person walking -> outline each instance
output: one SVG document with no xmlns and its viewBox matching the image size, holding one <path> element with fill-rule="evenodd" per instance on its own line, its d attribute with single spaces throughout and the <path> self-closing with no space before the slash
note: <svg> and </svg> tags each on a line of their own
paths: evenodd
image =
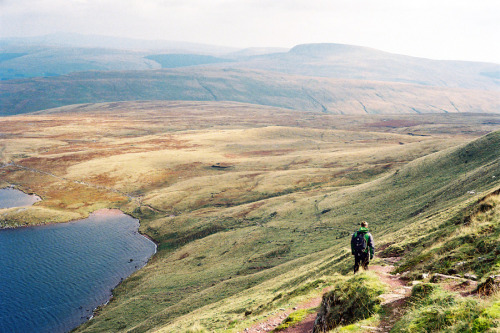
<svg viewBox="0 0 500 333">
<path fill-rule="evenodd" d="M 373 237 L 369 231 L 367 222 L 363 221 L 359 230 L 355 232 L 352 236 L 351 243 L 351 251 L 355 258 L 354 269 L 354 273 L 358 272 L 360 265 L 362 266 L 364 270 L 368 270 L 369 261 L 373 259 L 375 250 L 374 245 Z"/>
</svg>

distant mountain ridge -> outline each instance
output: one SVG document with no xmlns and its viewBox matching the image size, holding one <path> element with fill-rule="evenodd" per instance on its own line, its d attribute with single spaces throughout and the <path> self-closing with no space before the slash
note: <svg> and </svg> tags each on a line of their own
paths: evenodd
<svg viewBox="0 0 500 333">
<path fill-rule="evenodd" d="M 148 40 L 131 38 L 97 35 L 89 35 L 74 33 L 55 33 L 46 35 L 31 37 L 5 38 L 0 39 L 0 45 L 44 46 L 83 48 L 100 48 L 150 52 L 165 51 L 181 53 L 196 53 L 217 54 L 219 55 L 237 51 L 239 48 L 212 45 L 208 44 L 197 43 L 178 41 L 156 40 Z"/>
<path fill-rule="evenodd" d="M 487 63 L 433 60 L 394 54 L 366 47 L 328 43 L 298 45 L 289 50 L 276 48 L 255 48 L 239 50 L 201 44 L 135 40 L 101 36 L 88 36 L 69 34 L 20 39 L 0 39 L 0 115 L 6 115 L 30 112 L 72 104 L 140 100 L 223 100 L 340 114 L 379 113 L 480 112 L 500 113 L 498 94 L 500 90 L 500 65 Z M 166 71 L 161 68 L 181 68 L 175 71 Z"/>
<path fill-rule="evenodd" d="M 444 87 L 491 90 L 500 90 L 500 78 L 496 73 L 500 72 L 500 64 L 459 61 L 434 60 L 395 54 L 365 47 L 341 44 L 302 44 L 294 47 L 288 52 L 257 56 L 231 65 L 232 68 L 243 68 L 265 70 L 292 74 L 323 77 L 383 81 L 409 83 Z"/>
<path fill-rule="evenodd" d="M 37 37 L 0 39 L 0 56 L 17 53 L 25 55 L 0 62 L 0 78 L 7 79 L 68 74 L 74 72 L 92 70 L 140 70 L 162 68 L 161 64 L 150 58 L 181 53 L 187 57 L 193 56 L 216 57 L 218 61 L 186 61 L 184 66 L 201 65 L 219 68 L 227 68 L 254 69 L 306 76 L 408 83 L 444 87 L 489 90 L 500 90 L 500 64 L 460 61 L 434 60 L 390 53 L 371 48 L 345 44 L 319 43 L 298 45 L 289 50 L 281 48 L 256 48 L 240 49 L 193 43 L 143 40 L 102 36 L 71 34 L 55 34 Z M 225 59 L 232 60 L 225 63 Z"/>
<path fill-rule="evenodd" d="M 141 71 L 86 72 L 54 77 L 4 81 L 0 83 L 0 115 L 9 115 L 23 113 L 74 104 L 142 100 L 231 101 L 281 107 L 292 109 L 316 111 L 334 114 L 395 114 L 460 112 L 493 113 L 500 113 L 500 102 L 497 92 L 434 87 L 397 83 L 308 77 L 252 70 L 205 68 L 198 66 L 188 68 Z"/>
</svg>

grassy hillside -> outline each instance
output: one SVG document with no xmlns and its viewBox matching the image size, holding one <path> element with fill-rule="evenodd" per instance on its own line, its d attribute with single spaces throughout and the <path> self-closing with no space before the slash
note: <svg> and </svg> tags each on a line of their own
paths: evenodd
<svg viewBox="0 0 500 333">
<path fill-rule="evenodd" d="M 289 74 L 336 78 L 399 82 L 444 87 L 458 87 L 470 89 L 484 89 L 499 90 L 500 82 L 496 74 L 500 69 L 499 64 L 458 61 L 443 61 L 419 58 L 388 53 L 374 49 L 358 46 L 338 44 L 306 44 L 297 46 L 286 52 L 257 56 L 230 66 L 234 68 L 247 68 L 280 72 Z"/>
<path fill-rule="evenodd" d="M 258 48 L 239 50 L 225 47 L 181 42 L 140 40 L 114 37 L 71 34 L 55 34 L 36 37 L 0 39 L 0 58 L 2 53 L 8 56 L 15 53 L 24 53 L 22 57 L 0 62 L 0 79 L 6 79 L 67 74 L 74 72 L 92 70 L 142 70 L 152 68 L 159 68 L 158 63 L 162 63 L 164 68 L 208 64 L 221 61 L 210 56 L 235 60 L 220 66 L 229 69 L 249 69 L 270 71 L 288 74 L 341 79 L 357 79 L 375 81 L 400 82 L 443 87 L 490 90 L 498 90 L 500 86 L 499 76 L 500 68 L 498 64 L 457 61 L 433 60 L 394 54 L 360 46 L 337 44 L 309 44 L 299 45 L 289 50 L 274 48 Z M 182 59 L 171 59 L 176 56 L 182 55 Z M 143 58 L 152 54 L 154 58 Z"/>
<path fill-rule="evenodd" d="M 15 47 L 7 48 L 23 53 L 13 53 L 0 49 L 0 58 L 5 58 L 0 63 L 0 80 L 7 80 L 37 77 L 56 76 L 75 72 L 90 71 L 127 70 L 136 70 L 157 69 L 162 68 L 160 64 L 153 60 L 144 57 L 149 53 L 136 51 L 120 50 L 116 50 L 105 48 L 78 48 L 56 47 L 39 46 L 37 47 Z"/>
<path fill-rule="evenodd" d="M 148 225 L 147 232 L 158 237 L 161 251 L 146 271 L 136 275 L 133 280 L 117 288 L 117 301 L 109 306 L 102 316 L 84 326 L 83 330 L 112 329 L 119 322 L 137 332 L 146 331 L 167 322 L 166 332 L 187 329 L 186 323 L 200 321 L 209 331 L 224 330 L 232 320 L 241 325 L 241 320 L 253 318 L 248 312 L 259 316 L 261 311 L 274 310 L 280 306 L 278 300 L 285 295 L 291 295 L 308 280 L 336 270 L 343 271 L 347 266 L 339 265 L 346 258 L 349 236 L 360 218 L 370 220 L 376 238 L 398 231 L 408 225 L 425 225 L 428 217 L 447 209 L 452 210 L 470 197 L 463 185 L 472 183 L 479 192 L 500 186 L 493 176 L 499 177 L 499 154 L 483 154 L 478 151 L 473 152 L 484 164 L 467 164 L 459 157 L 474 146 L 469 145 L 418 160 L 398 172 L 373 182 L 338 190 L 318 191 L 284 196 L 268 201 L 259 207 L 254 205 L 239 206 L 223 213 L 218 209 L 213 208 L 183 216 L 160 219 Z M 500 135 L 498 131 L 474 147 L 487 148 L 484 144 L 498 146 Z M 141 317 L 149 319 L 130 320 L 130 313 L 140 310 Z M 453 167 L 434 176 L 433 171 L 444 165 Z M 415 170 L 425 173 L 428 181 L 422 182 Z M 449 181 L 456 176 L 461 182 Z M 190 313 L 188 317 L 175 318 Z M 122 297 L 129 301 L 121 302 Z"/>
<path fill-rule="evenodd" d="M 118 70 L 134 70 L 157 69 L 162 67 L 157 61 L 147 58 L 148 55 L 159 54 L 182 54 L 188 57 L 209 57 L 237 51 L 237 49 L 226 47 L 193 43 L 155 40 L 145 40 L 92 35 L 84 35 L 72 33 L 58 33 L 42 36 L 18 38 L 0 38 L 0 80 L 62 75 L 77 72 L 95 70 L 99 71 Z M 194 60 L 190 60 L 189 65 L 192 65 Z"/>
<path fill-rule="evenodd" d="M 56 77 L 4 81 L 0 83 L 0 115 L 10 115 L 73 104 L 120 101 L 147 100 L 233 101 L 303 110 L 316 111 L 335 114 L 404 114 L 469 112 L 480 113 L 500 113 L 500 105 L 496 91 L 486 91 L 428 87 L 398 83 L 391 83 L 306 77 L 267 72 L 228 69 L 224 70 L 196 68 L 145 71 L 95 72 L 78 73 Z"/>
<path fill-rule="evenodd" d="M 156 54 L 147 56 L 146 59 L 150 59 L 160 64 L 162 68 L 173 68 L 202 65 L 225 62 L 231 62 L 231 60 L 206 55 L 186 54 Z"/>
<path fill-rule="evenodd" d="M 404 116 L 337 116 L 235 103 L 195 102 L 144 102 L 80 105 L 52 110 L 42 114 L 0 118 L 2 164 L 0 175 L 2 181 L 39 194 L 44 200 L 22 213 L 0 211 L 3 223 L 15 225 L 22 221 L 41 223 L 36 208 L 59 221 L 85 215 L 100 207 L 116 207 L 141 219 L 141 231 L 158 241 L 158 252 L 145 268 L 136 273 L 115 289 L 113 300 L 77 331 L 182 332 L 197 326 L 210 331 L 238 331 L 282 308 L 290 308 L 298 301 L 338 279 L 334 273 L 349 273 L 352 260 L 348 248 L 349 236 L 362 220 L 368 220 L 377 242 L 387 253 L 411 251 L 419 241 L 426 245 L 458 216 L 470 215 L 467 211 L 480 199 L 500 187 L 500 132 L 484 133 L 498 128 L 498 115 L 453 114 Z M 408 252 L 408 265 L 412 263 L 418 253 Z M 421 265 L 439 266 L 431 259 Z"/>
</svg>

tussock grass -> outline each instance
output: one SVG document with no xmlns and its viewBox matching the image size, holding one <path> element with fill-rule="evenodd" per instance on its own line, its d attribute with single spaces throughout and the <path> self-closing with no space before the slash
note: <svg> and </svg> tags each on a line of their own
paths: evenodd
<svg viewBox="0 0 500 333">
<path fill-rule="evenodd" d="M 380 311 L 380 305 L 381 301 L 379 297 L 386 290 L 386 286 L 381 282 L 376 275 L 370 272 L 363 272 L 347 279 L 341 279 L 337 282 L 332 290 L 324 295 L 318 315 L 315 324 L 313 332 L 318 333 L 323 332 L 327 332 L 339 326 L 345 326 L 370 317 Z"/>
<path fill-rule="evenodd" d="M 498 242 L 500 235 L 500 195 L 495 193 L 475 202 L 466 209 L 459 211 L 459 218 L 455 215 L 436 226 L 432 232 L 412 245 L 400 245 L 406 253 L 405 260 L 399 268 L 400 272 L 411 268 L 412 274 L 417 276 L 427 272 L 434 272 L 448 274 L 462 274 L 470 273 L 475 275 L 479 278 L 500 273 L 500 264 L 499 259 L 500 249 Z M 384 252 L 391 252 L 396 245 L 392 245 Z"/>
<path fill-rule="evenodd" d="M 412 291 L 412 296 L 418 295 L 418 297 L 412 297 L 414 302 L 411 309 L 405 314 L 403 318 L 396 323 L 391 332 L 456 332 L 460 331 L 473 332 L 494 332 L 498 328 L 500 323 L 499 298 L 497 296 L 489 300 L 462 297 L 457 294 L 445 291 L 438 286 L 434 286 L 425 292 L 425 298 L 421 291 L 416 292 Z"/>
</svg>

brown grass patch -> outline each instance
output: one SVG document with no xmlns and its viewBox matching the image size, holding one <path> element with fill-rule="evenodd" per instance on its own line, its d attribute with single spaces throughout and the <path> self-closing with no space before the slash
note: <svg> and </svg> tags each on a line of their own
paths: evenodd
<svg viewBox="0 0 500 333">
<path fill-rule="evenodd" d="M 273 150 L 257 150 L 245 152 L 241 153 L 240 156 L 245 157 L 249 157 L 270 156 L 282 156 L 292 152 L 297 151 L 294 149 L 277 149 Z"/>
<path fill-rule="evenodd" d="M 384 120 L 365 124 L 369 127 L 383 128 L 385 127 L 390 128 L 411 127 L 420 125 L 427 124 L 426 122 L 419 122 L 410 120 L 398 119 L 392 119 L 388 120 Z"/>
</svg>

